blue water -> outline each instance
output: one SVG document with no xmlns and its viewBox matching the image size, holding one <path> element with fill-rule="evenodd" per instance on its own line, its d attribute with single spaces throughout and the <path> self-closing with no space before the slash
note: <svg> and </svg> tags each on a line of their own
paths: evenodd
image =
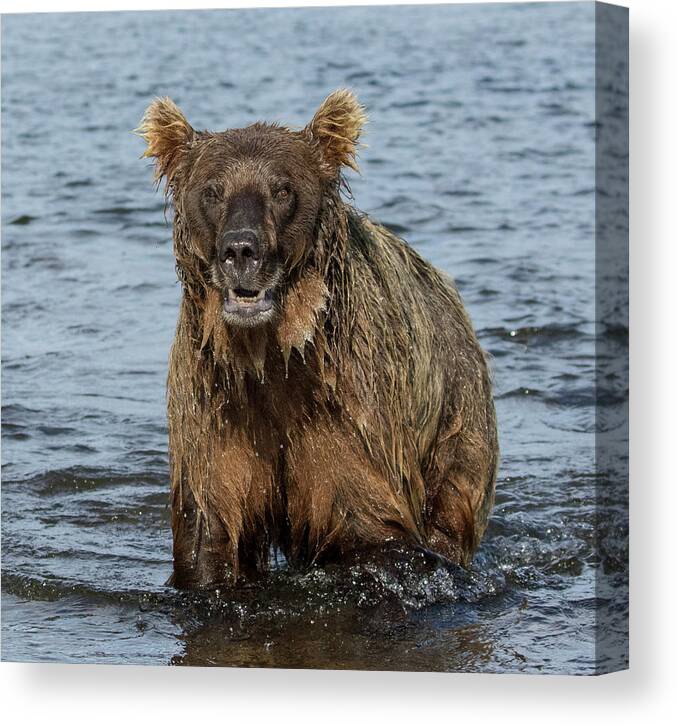
<svg viewBox="0 0 678 725">
<path fill-rule="evenodd" d="M 2 654 L 3 660 L 393 669 L 594 673 L 596 669 L 596 621 L 605 610 L 608 642 L 623 649 L 626 608 L 598 586 L 602 572 L 615 591 L 625 591 L 627 557 L 625 499 L 607 496 L 602 517 L 600 489 L 611 484 L 595 468 L 595 125 L 593 3 L 33 15 L 2 18 Z M 171 95 L 196 128 L 225 129 L 264 119 L 302 126 L 328 92 L 341 85 L 353 88 L 370 113 L 359 174 L 348 175 L 356 205 L 409 240 L 424 256 L 454 277 L 493 365 L 502 457 L 494 516 L 468 574 L 368 565 L 291 574 L 281 563 L 267 581 L 208 596 L 180 595 L 163 585 L 171 571 L 164 382 L 179 300 L 162 194 L 154 191 L 141 140 L 130 134 L 153 96 Z M 610 473 L 622 480 L 628 463 L 621 458 Z"/>
</svg>

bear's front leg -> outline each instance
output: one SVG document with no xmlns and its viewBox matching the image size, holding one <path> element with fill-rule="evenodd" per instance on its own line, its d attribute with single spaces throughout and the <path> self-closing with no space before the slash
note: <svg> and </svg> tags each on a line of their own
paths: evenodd
<svg viewBox="0 0 678 725">
<path fill-rule="evenodd" d="M 214 515 L 210 519 L 198 509 L 193 495 L 188 486 L 183 486 L 173 491 L 172 505 L 173 559 L 173 575 L 167 583 L 181 589 L 211 588 L 231 578 L 229 538 L 223 523 Z"/>
<path fill-rule="evenodd" d="M 274 480 L 276 465 L 270 447 L 257 446 L 241 431 L 232 428 L 224 439 L 211 441 L 210 447 L 197 445 L 206 438 L 192 440 L 193 448 L 182 447 L 182 459 L 172 457 L 172 516 L 174 563 L 172 582 L 178 588 L 208 587 L 255 573 L 267 568 L 275 521 L 274 510 L 277 498 Z"/>
</svg>

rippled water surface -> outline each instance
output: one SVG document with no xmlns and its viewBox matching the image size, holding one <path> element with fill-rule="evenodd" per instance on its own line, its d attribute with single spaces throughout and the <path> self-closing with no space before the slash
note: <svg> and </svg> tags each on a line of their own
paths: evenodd
<svg viewBox="0 0 678 725">
<path fill-rule="evenodd" d="M 42 15 L 2 18 L 2 659 L 83 662 L 214 664 L 299 667 L 592 673 L 596 670 L 596 618 L 604 611 L 607 641 L 623 646 L 626 613 L 609 592 L 625 586 L 626 506 L 595 467 L 594 147 L 595 124 L 593 4 L 567 4 Z M 180 594 L 163 585 L 171 571 L 164 381 L 179 299 L 162 194 L 154 191 L 140 140 L 130 133 L 153 96 L 171 94 L 197 128 L 221 129 L 267 118 L 302 126 L 326 94 L 342 84 L 354 88 L 372 117 L 361 155 L 362 175 L 349 177 L 356 205 L 407 238 L 423 255 L 455 277 L 484 346 L 493 356 L 502 458 L 494 514 L 470 572 L 441 570 L 406 554 L 304 572 L 291 572 L 279 561 L 268 579 L 203 596 Z M 609 340 L 623 352 L 625 330 L 610 327 Z M 608 475 L 624 477 L 625 459 L 613 464 Z M 604 573 L 609 590 L 601 589 L 595 572 Z M 603 410 L 619 402 L 598 396 Z"/>
</svg>

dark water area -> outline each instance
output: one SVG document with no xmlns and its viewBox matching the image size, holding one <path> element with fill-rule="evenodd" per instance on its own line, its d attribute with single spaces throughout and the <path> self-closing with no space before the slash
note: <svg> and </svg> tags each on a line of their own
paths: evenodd
<svg viewBox="0 0 678 725">
<path fill-rule="evenodd" d="M 624 650 L 626 608 L 613 594 L 625 591 L 627 576 L 626 501 L 614 483 L 625 478 L 628 460 L 618 456 L 602 474 L 596 464 L 596 401 L 612 437 L 618 434 L 620 397 L 596 391 L 596 341 L 594 4 L 552 4 L 5 16 L 2 25 L 2 654 L 3 660 L 591 674 L 600 668 L 597 627 L 604 620 L 606 642 Z M 353 87 L 371 114 L 361 158 L 362 175 L 348 175 L 356 205 L 406 238 L 420 253 L 454 277 L 493 366 L 502 458 L 495 507 L 486 535 L 470 571 L 438 569 L 412 555 L 295 572 L 276 560 L 270 577 L 210 594 L 181 594 L 164 585 L 172 569 L 164 385 L 180 294 L 171 251 L 171 213 L 153 187 L 141 140 L 130 134 L 153 96 L 171 95 L 197 128 L 224 129 L 266 118 L 301 127 L 331 89 Z M 611 317 L 603 330 L 610 354 L 625 355 L 627 329 Z"/>
</svg>

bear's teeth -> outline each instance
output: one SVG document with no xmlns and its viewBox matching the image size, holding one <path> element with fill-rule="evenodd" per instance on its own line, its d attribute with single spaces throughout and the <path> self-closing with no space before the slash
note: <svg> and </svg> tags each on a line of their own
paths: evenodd
<svg viewBox="0 0 678 725">
<path fill-rule="evenodd" d="M 261 301 L 264 299 L 266 293 L 266 289 L 259 290 L 256 294 L 248 295 L 238 295 L 235 290 L 229 289 L 228 292 L 228 300 L 232 302 L 236 302 L 241 303 L 250 304 Z"/>
</svg>

